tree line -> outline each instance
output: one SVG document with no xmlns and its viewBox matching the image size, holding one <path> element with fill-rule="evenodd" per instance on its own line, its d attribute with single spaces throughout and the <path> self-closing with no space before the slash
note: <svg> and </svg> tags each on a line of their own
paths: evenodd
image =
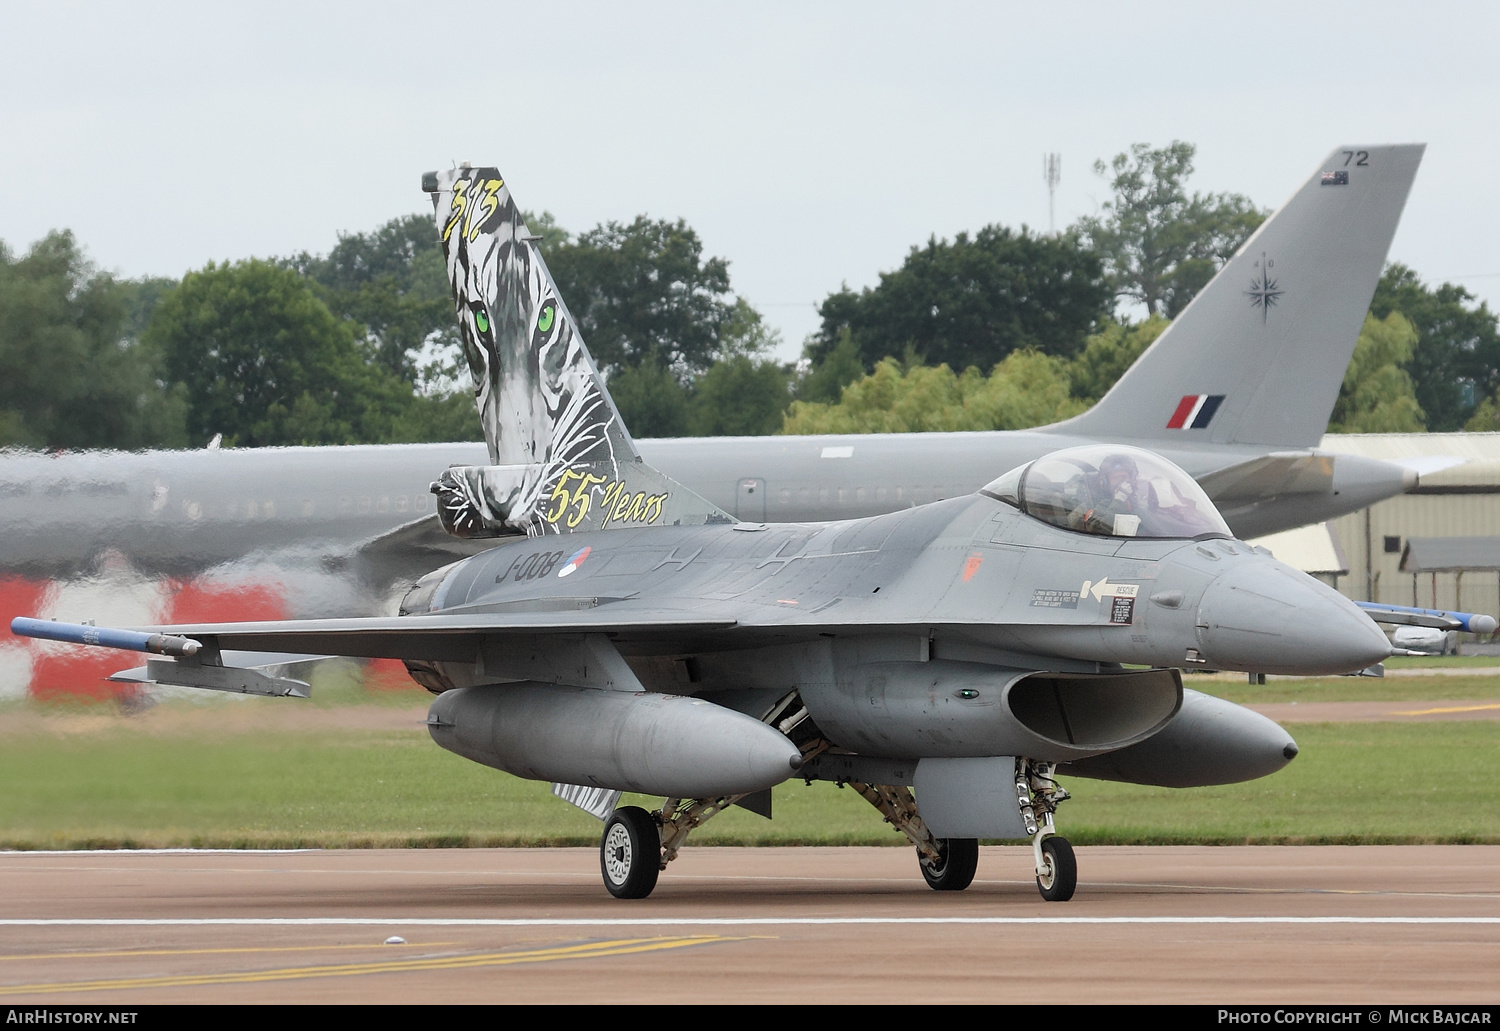
<svg viewBox="0 0 1500 1031">
<path fill-rule="evenodd" d="M 734 292 L 727 260 L 705 255 L 698 234 L 681 219 L 605 223 L 575 236 L 545 212 L 526 218 L 632 433 L 653 436 L 1025 428 L 1074 415 L 1096 402 L 1268 215 L 1242 195 L 1188 193 L 1194 147 L 1176 142 L 1158 150 L 1143 144 L 1094 167 L 1112 191 L 1100 212 L 1055 235 L 995 225 L 917 246 L 872 288 L 835 290 L 818 305 L 820 324 L 795 364 L 774 360 L 778 339 L 749 301 Z M 366 233 L 343 235 L 329 253 L 210 264 L 181 278 L 120 279 L 94 267 L 71 232 L 55 231 L 20 255 L 0 242 L 0 445 L 45 448 L 201 446 L 217 434 L 229 447 L 479 439 L 436 230 L 430 218 L 411 214 Z M 1500 335 L 1495 314 L 1457 285 L 1428 286 L 1412 269 L 1392 264 L 1381 279 L 1329 426 L 1334 432 L 1500 429 Z M 1123 305 L 1146 310 L 1140 322 L 1120 317 Z"/>
</svg>

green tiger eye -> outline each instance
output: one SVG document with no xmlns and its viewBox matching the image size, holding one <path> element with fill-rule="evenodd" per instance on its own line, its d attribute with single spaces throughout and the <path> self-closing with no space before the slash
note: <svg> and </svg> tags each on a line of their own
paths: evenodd
<svg viewBox="0 0 1500 1031">
<path fill-rule="evenodd" d="M 550 304 L 543 307 L 537 323 L 539 331 L 545 333 L 550 331 L 553 323 L 555 311 L 554 307 Z"/>
</svg>

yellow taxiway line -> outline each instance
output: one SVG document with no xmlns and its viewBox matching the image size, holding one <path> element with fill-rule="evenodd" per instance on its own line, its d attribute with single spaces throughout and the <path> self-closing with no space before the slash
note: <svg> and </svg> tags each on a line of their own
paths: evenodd
<svg viewBox="0 0 1500 1031">
<path fill-rule="evenodd" d="M 1414 716 L 1496 710 L 1500 708 L 1500 703 L 1467 706 L 1435 708 L 1421 710 L 1399 711 L 1394 711 L 1389 715 L 1408 716 Z"/>
<path fill-rule="evenodd" d="M 335 944 L 304 946 L 280 946 L 180 949 L 142 949 L 111 951 L 77 951 L 50 953 L 23 953 L 0 955 L 0 962 L 32 961 L 58 959 L 83 960 L 110 958 L 153 956 L 210 955 L 220 954 L 326 951 L 374 949 L 390 951 L 393 946 L 387 943 Z M 433 948 L 461 944 L 456 942 L 405 943 L 410 948 Z"/>
<path fill-rule="evenodd" d="M 56 992 L 76 992 L 252 983 L 269 981 L 472 968 L 618 956 L 674 949 L 744 939 L 716 936 L 623 939 L 541 949 L 401 960 L 396 960 L 250 971 L 0 986 L 0 995 L 38 994 Z"/>
</svg>

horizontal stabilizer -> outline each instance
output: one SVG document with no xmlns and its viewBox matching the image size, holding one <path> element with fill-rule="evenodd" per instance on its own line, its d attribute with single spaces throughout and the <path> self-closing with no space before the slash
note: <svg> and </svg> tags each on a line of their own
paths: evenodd
<svg viewBox="0 0 1500 1031">
<path fill-rule="evenodd" d="M 256 668 L 249 668 L 200 663 L 189 660 L 153 659 L 148 661 L 146 668 L 146 682 L 169 686 L 188 687 L 233 693 L 278 697 L 310 697 L 311 687 L 307 681 L 269 675 Z"/>
<path fill-rule="evenodd" d="M 311 697 L 310 681 L 313 670 L 321 664 L 348 661 L 336 656 L 296 654 L 273 654 L 246 652 L 222 652 L 214 665 L 192 660 L 149 660 L 147 665 L 117 672 L 106 679 L 117 682 L 184 687 L 277 697 Z"/>
<path fill-rule="evenodd" d="M 444 563 L 473 556 L 497 545 L 495 540 L 466 540 L 452 534 L 445 529 L 440 515 L 434 514 L 412 520 L 368 539 L 355 546 L 355 552 L 367 560 L 380 563 L 418 558 Z"/>
<path fill-rule="evenodd" d="M 1292 453 L 1273 453 L 1231 466 L 1200 477 L 1198 482 L 1214 501 L 1221 506 L 1244 500 L 1259 500 L 1286 494 L 1326 494 L 1332 487 L 1335 459 L 1331 455 L 1296 452 Z"/>
</svg>

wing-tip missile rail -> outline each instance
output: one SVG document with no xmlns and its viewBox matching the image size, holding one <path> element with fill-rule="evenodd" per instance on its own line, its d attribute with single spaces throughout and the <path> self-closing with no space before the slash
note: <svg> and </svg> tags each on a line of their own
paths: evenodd
<svg viewBox="0 0 1500 1031">
<path fill-rule="evenodd" d="M 191 638 L 157 633 L 150 633 L 24 617 L 15 617 L 10 624 L 11 632 L 15 635 L 75 644 L 87 645 L 178 657 L 196 656 L 202 649 L 202 643 Z"/>
<path fill-rule="evenodd" d="M 1417 626 L 1443 630 L 1456 630 L 1476 634 L 1492 634 L 1500 627 L 1495 617 L 1487 614 L 1391 605 L 1372 602 L 1354 602 L 1378 623 Z"/>
</svg>

